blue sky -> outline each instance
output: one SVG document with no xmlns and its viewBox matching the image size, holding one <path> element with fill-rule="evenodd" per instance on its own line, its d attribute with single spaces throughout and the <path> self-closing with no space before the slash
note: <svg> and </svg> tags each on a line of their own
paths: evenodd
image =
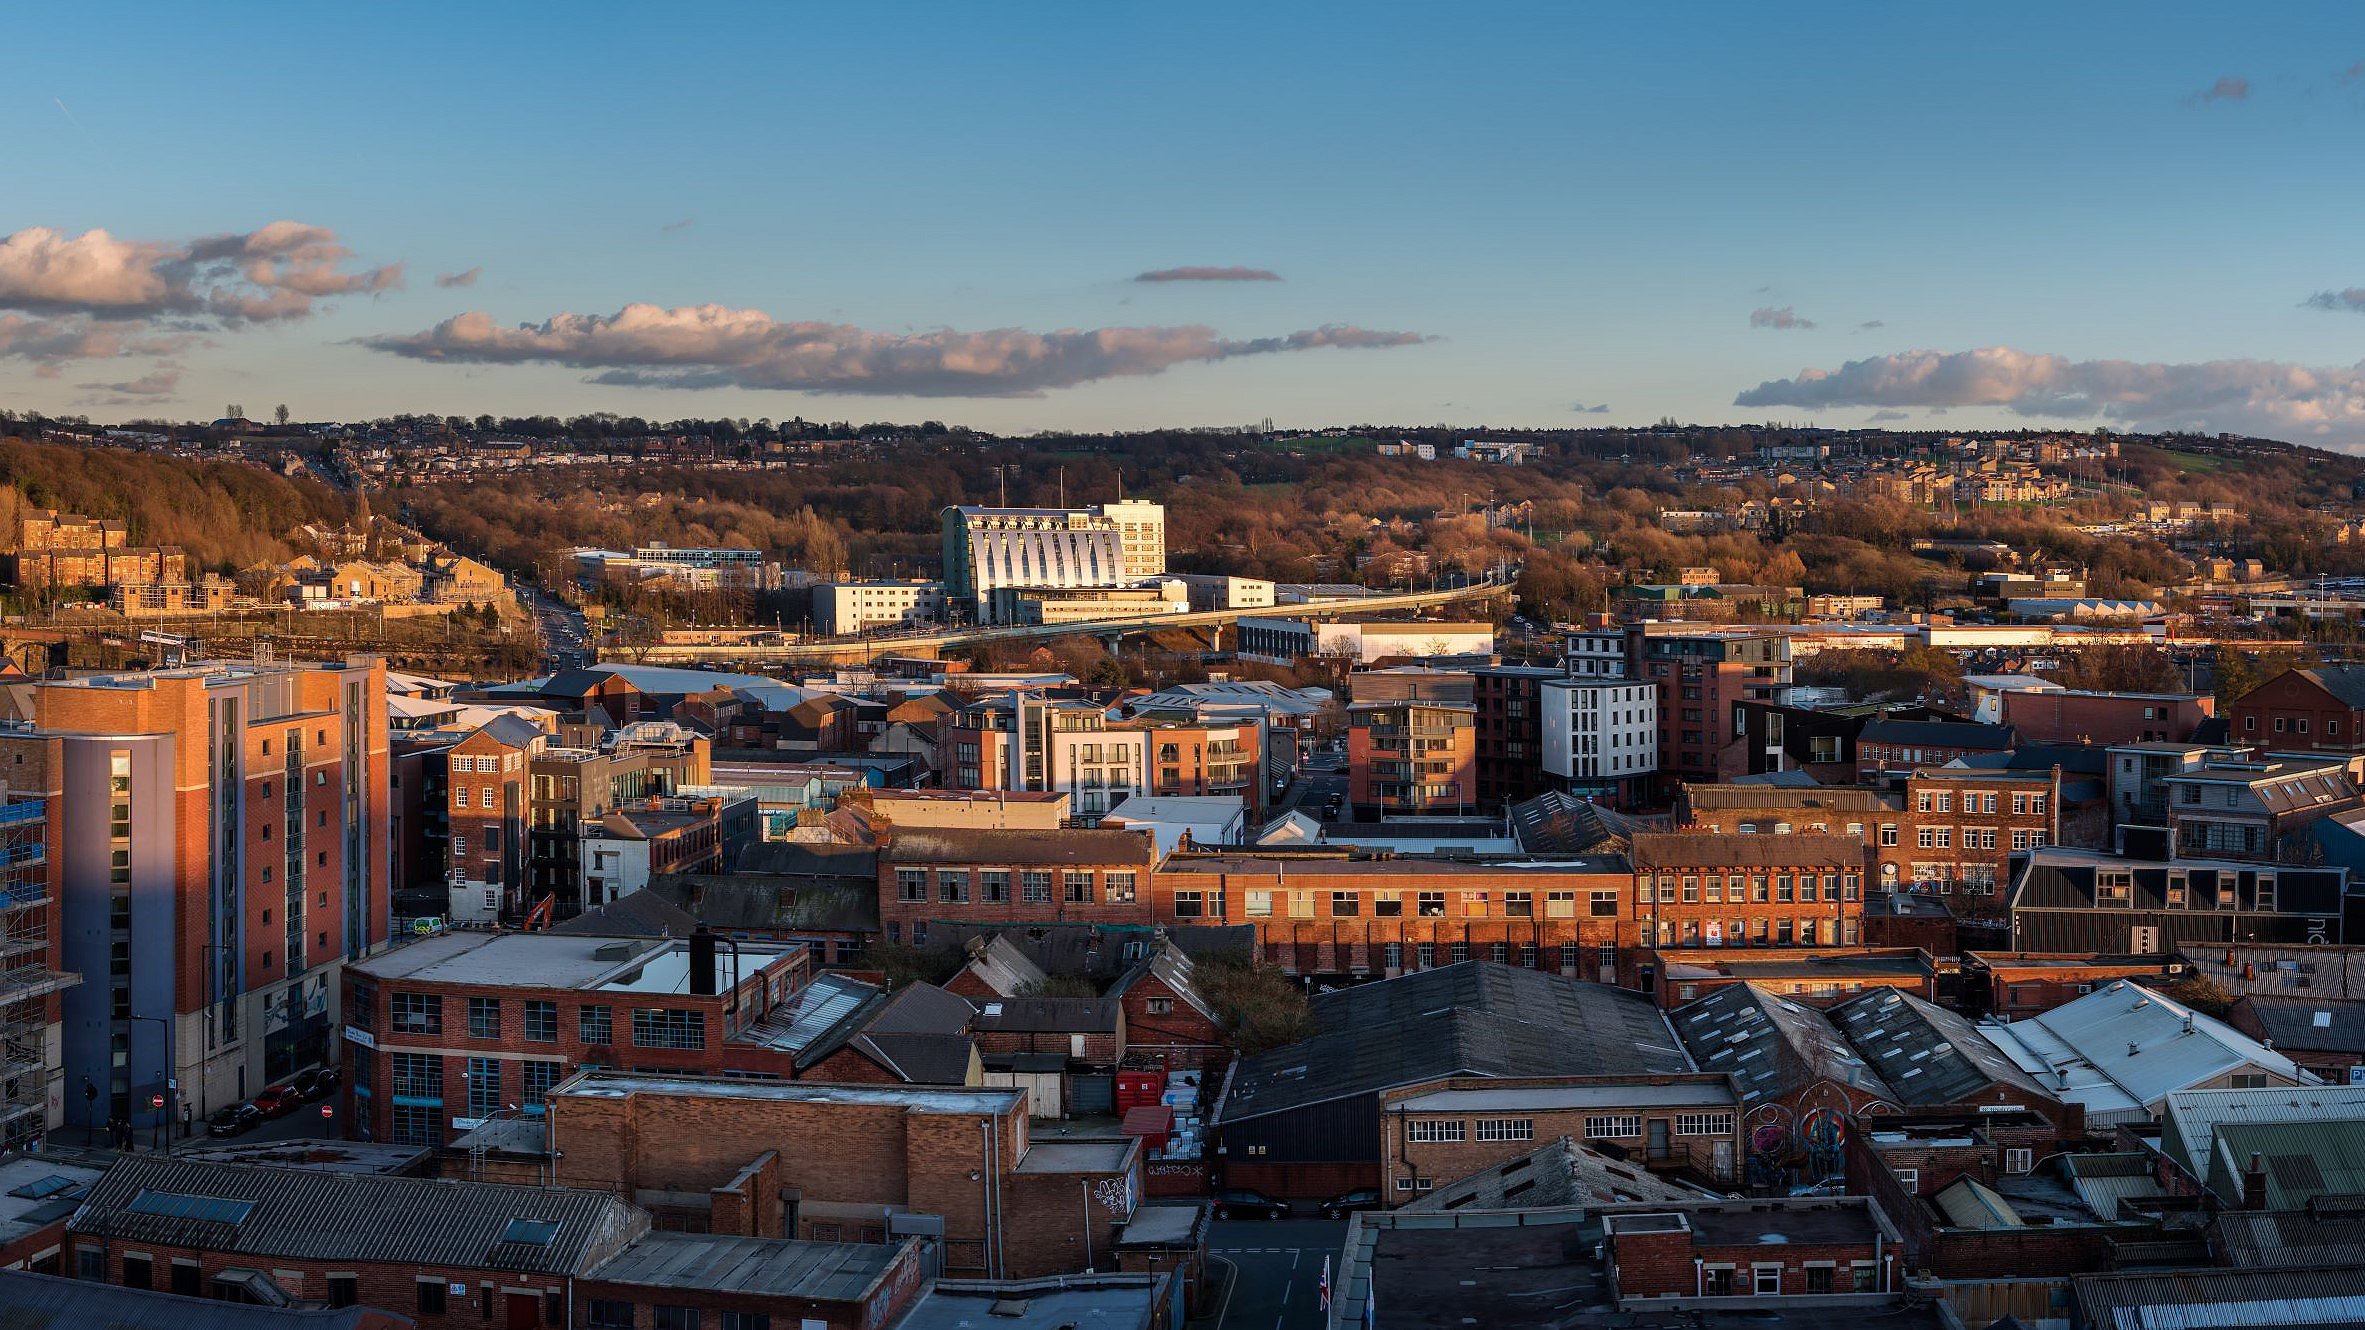
<svg viewBox="0 0 2365 1330">
<path fill-rule="evenodd" d="M 1654 419 L 2188 425 L 2365 445 L 2365 293 L 2355 221 L 2365 183 L 2365 13 L 2352 6 L 1364 4 L 228 7 L 194 23 L 183 6 L 20 9 L 0 21 L 14 74 L 0 90 L 0 140 L 11 144 L 0 219 L 0 404 L 101 415 L 210 416 L 228 401 L 317 419 L 412 410 L 955 420 L 1003 430 L 1249 422 L 1643 423 Z M 1281 280 L 1138 282 L 1137 273 L 1193 266 L 1258 268 Z"/>
</svg>

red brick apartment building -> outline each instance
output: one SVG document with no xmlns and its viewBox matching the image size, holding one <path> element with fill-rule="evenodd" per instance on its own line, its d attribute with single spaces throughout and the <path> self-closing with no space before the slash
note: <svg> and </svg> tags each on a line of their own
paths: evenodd
<svg viewBox="0 0 2365 1330">
<path fill-rule="evenodd" d="M 2228 710 L 2227 742 L 2282 752 L 2365 753 L 2365 665 L 2328 665 L 2315 668 L 2287 670 L 2234 700 Z"/>
<path fill-rule="evenodd" d="M 26 684 L 25 726 L 0 736 L 0 761 L 14 797 L 39 794 L 46 803 L 46 849 L 58 969 L 81 976 L 60 1003 L 64 1084 L 98 1090 L 95 1103 L 74 1096 L 68 1112 L 151 1125 L 156 1097 L 200 1115 L 335 1056 L 331 1034 L 341 966 L 385 944 L 391 905 L 386 688 L 383 661 L 358 656 L 341 665 L 219 664 Z"/>
<path fill-rule="evenodd" d="M 927 945 L 931 921 L 989 924 L 1068 922 L 1148 925 L 1157 917 L 1146 893 L 1157 865 L 1155 838 L 1149 830 L 1083 829 L 1048 831 L 888 826 L 881 835 L 877 860 L 881 927 L 887 941 Z"/>
<path fill-rule="evenodd" d="M 1349 803 L 1358 817 L 1390 814 L 1451 813 L 1475 809 L 1479 800 L 1477 711 L 1473 704 L 1407 701 L 1357 704 L 1348 707 Z"/>
<path fill-rule="evenodd" d="M 1743 702 L 1772 703 L 1791 681 L 1790 643 L 1786 637 L 1732 632 L 1661 634 L 1639 625 L 1628 629 L 1628 653 L 1635 678 L 1658 684 L 1659 720 L 1658 750 L 1662 775 L 1671 786 L 1674 781 L 1730 781 L 1751 771 L 1740 707 Z"/>
<path fill-rule="evenodd" d="M 494 1117 L 541 1116 L 552 1088 L 582 1067 L 626 1067 L 651 1073 L 795 1075 L 792 1055 L 731 1039 L 808 984 L 810 955 L 802 946 L 717 942 L 709 935 L 687 939 L 612 938 L 563 934 L 454 932 L 419 940 L 351 966 L 345 975 L 344 1103 L 358 1136 L 400 1144 L 441 1146 Z"/>
<path fill-rule="evenodd" d="M 896 1242 L 907 1236 L 941 1236 L 945 1273 L 951 1277 L 1026 1278 L 1084 1269 L 1131 1216 L 1142 1190 L 1140 1147 L 1136 1141 L 1032 1141 L 1025 1090 L 853 1085 L 652 1076 L 603 1071 L 581 1073 L 551 1095 L 551 1139 L 559 1183 L 648 1198 L 666 1227 L 763 1237 L 798 1237 L 824 1241 Z"/>
<path fill-rule="evenodd" d="M 2215 716 L 2215 698 L 2200 694 L 2115 693 L 2048 689 L 2004 692 L 2000 716 L 2026 744 L 2056 742 L 2118 744 L 2150 741 L 2187 742 L 2201 724 Z"/>
<path fill-rule="evenodd" d="M 1155 877 L 1156 914 L 1160 922 L 1251 924 L 1256 930 L 1261 957 L 1294 974 L 1391 976 L 1471 960 L 1490 960 L 1592 979 L 1614 979 L 1620 942 L 1634 931 L 1626 916 L 1634 879 L 1625 862 L 1613 856 L 1574 857 L 1537 867 L 1417 858 L 1353 857 L 1345 852 L 1288 856 L 1172 855 Z"/>
</svg>

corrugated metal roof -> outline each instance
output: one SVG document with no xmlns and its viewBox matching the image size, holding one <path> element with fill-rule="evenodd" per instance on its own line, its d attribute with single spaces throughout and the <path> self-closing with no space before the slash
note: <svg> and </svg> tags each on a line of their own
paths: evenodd
<svg viewBox="0 0 2365 1330">
<path fill-rule="evenodd" d="M 2025 1222 L 2003 1196 L 1971 1177 L 1964 1175 L 1932 1197 L 1932 1203 L 1951 1224 L 1958 1228 L 1986 1230 L 2025 1227 Z"/>
<path fill-rule="evenodd" d="M 892 1266 L 901 1249 L 901 1244 L 816 1242 L 788 1239 L 651 1231 L 591 1272 L 590 1278 L 616 1283 L 847 1301 L 857 1299 Z"/>
<path fill-rule="evenodd" d="M 2043 1057 L 2043 1065 L 2053 1068 L 2086 1066 L 2101 1074 L 2121 1095 L 2148 1109 L 2172 1093 L 2209 1082 L 2247 1065 L 2283 1078 L 2298 1080 L 2302 1074 L 2291 1060 L 2224 1024 L 2160 994 L 2120 980 L 2056 1009 L 2021 1021 L 1984 1027 L 2008 1054 L 2014 1042 Z M 2064 1099 L 2080 1102 L 2076 1087 L 2052 1091 Z M 2014 1054 L 2024 1068 L 2030 1060 Z"/>
<path fill-rule="evenodd" d="M 2050 1099 L 2052 1093 L 2004 1054 L 1968 1019 L 1910 995 L 1887 989 L 1865 993 L 1834 1006 L 1829 1013 L 1857 1051 L 1908 1103 L 1937 1105 L 1957 1102 L 1993 1084 L 2003 1083 Z"/>
<path fill-rule="evenodd" d="M 2102 1330 L 2215 1330 L 2220 1327 L 2365 1326 L 2365 1269 L 2316 1267 L 2279 1270 L 2195 1269 L 2162 1272 L 2081 1275 L 2071 1278 L 2079 1323 Z"/>
<path fill-rule="evenodd" d="M 337 1174 L 246 1165 L 194 1163 L 126 1156 L 100 1179 L 68 1225 L 73 1232 L 221 1252 L 299 1260 L 368 1259 L 389 1264 L 509 1269 L 553 1274 L 576 1273 L 648 1228 L 648 1216 L 608 1192 L 361 1174 Z M 203 1198 L 220 1203 L 220 1218 L 154 1213 L 160 1207 L 139 1205 L 143 1193 Z M 506 1240 L 505 1235 L 517 1220 L 555 1222 L 555 1234 L 543 1243 Z"/>
<path fill-rule="evenodd" d="M 1827 1080 L 1895 1100 L 1898 1093 L 1852 1047 L 1824 1012 L 1788 1001 L 1749 983 L 1729 985 L 1670 1014 L 1670 1021 L 1701 1068 L 1733 1075 L 1747 1104 L 1778 1099 L 1819 1080 Z"/>
<path fill-rule="evenodd" d="M 2116 1222 L 2133 1215 L 2122 1213 L 2122 1206 L 2131 1201 L 2166 1195 L 2143 1155 L 2130 1153 L 2067 1155 L 2060 1162 L 2074 1191 L 2087 1208 L 2106 1221 Z"/>
</svg>

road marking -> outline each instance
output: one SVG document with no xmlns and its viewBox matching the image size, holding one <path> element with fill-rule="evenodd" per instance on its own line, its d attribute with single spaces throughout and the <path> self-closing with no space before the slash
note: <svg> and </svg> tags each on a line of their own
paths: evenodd
<svg viewBox="0 0 2365 1330">
<path fill-rule="evenodd" d="M 1217 1330 L 1221 1330 L 1228 1315 L 1228 1309 L 1232 1294 L 1238 1285 L 1240 1273 L 1237 1265 L 1229 1260 L 1218 1257 L 1221 1262 L 1231 1269 L 1231 1275 L 1227 1281 L 1224 1294 L 1215 1323 Z"/>
</svg>

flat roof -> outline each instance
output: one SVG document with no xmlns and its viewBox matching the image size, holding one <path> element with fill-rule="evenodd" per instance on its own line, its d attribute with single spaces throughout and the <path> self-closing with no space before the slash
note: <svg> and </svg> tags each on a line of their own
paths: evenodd
<svg viewBox="0 0 2365 1330">
<path fill-rule="evenodd" d="M 1019 1173 L 1041 1174 L 1111 1173 L 1121 1171 L 1138 1147 L 1131 1138 L 1119 1141 L 1038 1141 L 1031 1144 L 1015 1170 Z"/>
<path fill-rule="evenodd" d="M 354 971 L 388 982 L 564 989 L 595 989 L 625 993 L 688 995 L 691 946 L 687 939 L 648 939 L 542 932 L 533 933 L 455 931 L 421 939 L 353 964 Z M 740 942 L 742 975 L 798 953 L 800 946 Z M 727 947 L 717 957 L 721 977 L 730 975 L 731 953 Z M 629 954 L 618 955 L 608 949 L 629 946 Z"/>
<path fill-rule="evenodd" d="M 1728 1085 L 1710 1081 L 1689 1081 L 1666 1085 L 1637 1083 L 1440 1090 L 1388 1103 L 1389 1109 L 1419 1112 L 1577 1109 L 1600 1107 L 1680 1107 L 1687 1106 L 1736 1107 L 1739 1098 Z"/>
<path fill-rule="evenodd" d="M 590 1280 L 661 1287 L 756 1293 L 834 1301 L 858 1300 L 903 1254 L 904 1244 L 826 1242 L 650 1230 L 585 1277 Z"/>
<path fill-rule="evenodd" d="M 916 1112 L 955 1114 L 999 1114 L 1020 1102 L 1026 1092 L 1016 1088 L 941 1087 L 757 1081 L 739 1078 L 672 1077 L 657 1075 L 587 1071 L 576 1075 L 552 1090 L 551 1095 L 596 1098 L 622 1098 L 637 1094 L 691 1098 L 764 1100 L 768 1102 L 900 1106 Z"/>
<path fill-rule="evenodd" d="M 103 1174 L 103 1169 L 68 1163 L 40 1155 L 16 1155 L 0 1158 L 0 1242 L 13 1242 L 72 1215 L 90 1188 Z"/>
<path fill-rule="evenodd" d="M 1151 1275 L 1072 1275 L 1023 1283 L 938 1280 L 908 1306 L 895 1330 L 975 1330 L 988 1326 L 1035 1327 L 1074 1326 L 1081 1330 L 1131 1330 L 1152 1324 L 1161 1282 Z"/>
</svg>

